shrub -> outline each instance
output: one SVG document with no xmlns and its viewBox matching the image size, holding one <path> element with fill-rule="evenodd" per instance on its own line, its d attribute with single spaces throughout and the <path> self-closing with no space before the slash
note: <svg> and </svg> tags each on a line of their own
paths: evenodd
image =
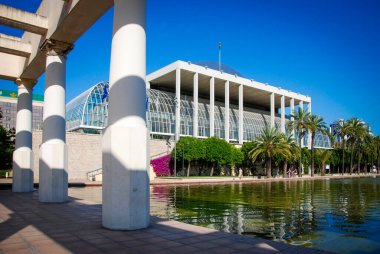
<svg viewBox="0 0 380 254">
<path fill-rule="evenodd" d="M 162 157 L 161 157 L 151 160 L 151 164 L 153 167 L 153 169 L 157 176 L 169 176 L 171 172 L 170 169 L 171 158 L 170 154 Z"/>
</svg>

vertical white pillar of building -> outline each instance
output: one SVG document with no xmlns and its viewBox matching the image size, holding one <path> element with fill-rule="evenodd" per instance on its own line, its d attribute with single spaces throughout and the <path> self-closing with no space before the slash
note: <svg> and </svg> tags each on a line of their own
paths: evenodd
<svg viewBox="0 0 380 254">
<path fill-rule="evenodd" d="M 244 125 L 243 127 L 244 120 L 243 103 L 244 98 L 243 97 L 243 84 L 240 84 L 239 87 L 239 123 L 238 132 L 239 144 L 243 144 L 244 134 Z"/>
<path fill-rule="evenodd" d="M 295 112 L 294 111 L 295 106 L 294 102 L 294 98 L 291 98 L 290 101 L 290 120 L 293 121 L 294 121 L 294 116 L 293 116 Z M 293 128 L 292 131 L 293 136 L 295 135 L 295 131 Z"/>
<path fill-rule="evenodd" d="M 44 96 L 42 145 L 40 146 L 39 167 L 39 200 L 42 202 L 55 203 L 66 202 L 68 198 L 68 163 L 66 139 L 65 105 L 66 93 L 66 54 L 70 45 L 59 42 L 49 42 L 46 46 L 47 51 L 46 66 L 45 91 Z"/>
<path fill-rule="evenodd" d="M 272 93 L 270 95 L 270 127 L 273 128 L 275 127 L 275 95 L 276 94 Z"/>
<path fill-rule="evenodd" d="M 311 149 L 311 143 L 312 145 L 311 138 L 311 134 L 312 133 L 308 132 L 308 148 Z M 311 102 L 308 103 L 307 111 L 310 115 L 312 113 L 311 108 Z"/>
<path fill-rule="evenodd" d="M 303 101 L 299 101 L 299 109 L 300 107 L 303 111 L 304 108 L 303 105 Z M 305 146 L 304 145 L 304 139 L 302 139 L 301 142 L 301 147 Z"/>
<path fill-rule="evenodd" d="M 215 111 L 215 79 L 213 76 L 210 80 L 210 137 L 213 137 L 214 135 Z"/>
<path fill-rule="evenodd" d="M 229 128 L 230 130 L 229 123 L 229 114 L 230 110 L 229 105 L 229 86 L 230 85 L 229 81 L 226 81 L 225 84 L 225 118 L 225 124 L 224 122 L 225 128 L 225 139 L 228 143 L 229 141 Z"/>
<path fill-rule="evenodd" d="M 198 80 L 199 76 L 198 73 L 195 73 L 193 79 L 193 106 L 194 104 L 193 113 L 193 135 L 194 137 L 198 137 Z"/>
<path fill-rule="evenodd" d="M 32 92 L 35 81 L 33 80 L 17 79 L 16 82 L 18 86 L 17 113 L 16 120 L 16 131 L 15 150 L 13 154 L 13 181 L 12 188 L 13 192 L 33 192 L 34 176 L 33 168 L 34 162 L 34 157 L 32 149 Z"/>
<path fill-rule="evenodd" d="M 283 94 L 281 97 L 281 132 L 284 133 L 285 133 L 285 128 L 286 130 L 285 125 L 285 97 Z"/>
<path fill-rule="evenodd" d="M 176 70 L 176 81 L 175 100 L 175 141 L 176 143 L 179 139 L 181 131 L 181 125 L 180 127 L 181 119 L 180 109 L 181 107 L 181 95 L 180 97 L 181 91 L 181 70 L 182 69 L 178 68 Z"/>
<path fill-rule="evenodd" d="M 146 76 L 146 34 L 145 30 L 146 20 L 146 0 L 114 0 L 114 16 L 110 71 L 110 88 L 108 124 L 103 135 L 103 190 L 102 223 L 104 227 L 116 230 L 134 230 L 148 227 L 150 220 L 148 160 L 147 159 L 148 131 L 146 125 L 146 86 L 145 82 Z"/>
</svg>

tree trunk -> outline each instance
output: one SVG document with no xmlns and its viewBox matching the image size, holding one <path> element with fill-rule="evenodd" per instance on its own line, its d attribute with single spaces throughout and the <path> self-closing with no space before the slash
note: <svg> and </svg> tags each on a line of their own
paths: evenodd
<svg viewBox="0 0 380 254">
<path fill-rule="evenodd" d="M 355 149 L 355 145 L 353 144 L 352 146 L 351 153 L 350 168 L 350 175 L 352 175 L 353 171 L 353 157 Z"/>
<path fill-rule="evenodd" d="M 325 176 L 326 172 L 325 174 L 325 162 L 322 162 L 322 165 L 321 176 Z"/>
<path fill-rule="evenodd" d="M 365 174 L 367 174 L 367 165 L 368 163 L 366 161 L 364 169 Z"/>
<path fill-rule="evenodd" d="M 190 160 L 188 163 L 187 173 L 187 177 L 189 177 L 190 173 Z"/>
<path fill-rule="evenodd" d="M 287 173 L 288 161 L 285 159 L 283 171 L 284 171 L 283 174 L 284 179 L 286 176 L 287 178 Z"/>
<path fill-rule="evenodd" d="M 271 178 L 271 159 L 269 156 L 267 163 L 267 178 Z"/>
<path fill-rule="evenodd" d="M 213 176 L 214 172 L 214 164 L 212 164 L 210 175 L 210 177 Z"/>
<path fill-rule="evenodd" d="M 311 136 L 311 177 L 314 177 L 315 160 L 314 147 L 315 132 L 313 132 Z"/>
<path fill-rule="evenodd" d="M 358 156 L 359 154 L 358 163 L 358 175 L 360 175 L 361 167 L 361 154 L 360 152 L 359 152 Z"/>
<path fill-rule="evenodd" d="M 344 140 L 343 142 L 342 157 L 342 176 L 344 174 L 345 168 L 345 152 L 344 149 L 345 151 L 344 146 Z"/>
<path fill-rule="evenodd" d="M 299 132 L 299 141 L 300 155 L 299 159 L 298 172 L 298 176 L 301 176 L 302 166 L 302 142 L 301 140 L 302 138 L 300 133 L 302 132 Z"/>
</svg>

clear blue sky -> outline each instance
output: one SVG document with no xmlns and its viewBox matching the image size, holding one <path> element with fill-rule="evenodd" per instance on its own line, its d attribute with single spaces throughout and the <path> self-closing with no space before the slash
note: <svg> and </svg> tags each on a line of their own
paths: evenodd
<svg viewBox="0 0 380 254">
<path fill-rule="evenodd" d="M 299 92 L 311 96 L 313 103 L 313 113 L 322 115 L 328 124 L 336 118 L 358 117 L 369 122 L 375 134 L 380 134 L 380 0 L 320 0 L 316 1 L 294 0 L 236 0 L 232 1 L 202 0 L 179 1 L 175 0 L 147 0 L 147 72 L 149 73 L 176 60 L 193 61 L 218 61 L 218 41 L 223 41 L 223 63 L 234 68 L 247 77 L 266 83 Z M 99 81 L 108 80 L 113 11 L 111 10 L 78 40 L 73 51 L 69 54 L 67 64 L 67 99 L 69 100 Z M 35 12 L 40 0 L 0 0 L 1 3 Z M 21 36 L 22 31 L 0 26 L 0 33 Z M 42 75 L 35 89 L 36 93 L 43 93 L 44 77 Z M 0 88 L 16 89 L 11 82 L 0 80 Z"/>
</svg>

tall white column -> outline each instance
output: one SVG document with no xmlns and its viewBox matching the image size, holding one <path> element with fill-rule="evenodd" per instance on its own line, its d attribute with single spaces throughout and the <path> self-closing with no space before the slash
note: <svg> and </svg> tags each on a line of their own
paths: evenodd
<svg viewBox="0 0 380 254">
<path fill-rule="evenodd" d="M 32 149 L 32 93 L 33 87 L 36 82 L 33 80 L 17 79 L 16 83 L 18 86 L 17 114 L 16 119 L 16 131 L 15 150 L 13 154 L 13 184 L 12 186 L 13 192 L 33 192 L 34 174 L 33 169 L 34 161 L 34 157 Z"/>
<path fill-rule="evenodd" d="M 274 128 L 275 126 L 275 94 L 273 93 L 271 93 L 270 98 L 270 124 L 271 128 Z"/>
<path fill-rule="evenodd" d="M 66 202 L 68 198 L 68 164 L 66 138 L 65 105 L 66 93 L 66 58 L 65 56 L 72 46 L 63 42 L 53 41 L 48 41 L 46 45 L 47 54 L 46 63 L 46 72 L 43 117 L 43 126 L 42 145 L 40 146 L 39 169 L 39 201 L 44 202 L 53 203 Z"/>
<path fill-rule="evenodd" d="M 194 137 L 198 137 L 198 77 L 198 73 L 195 73 L 193 79 L 193 103 L 194 107 L 193 110 L 193 135 Z"/>
<path fill-rule="evenodd" d="M 308 132 L 308 148 L 311 149 L 311 143 L 312 145 L 311 138 L 311 134 L 312 133 Z M 311 114 L 312 113 L 311 110 L 311 102 L 308 103 L 307 112 Z"/>
<path fill-rule="evenodd" d="M 148 227 L 150 219 L 149 204 L 149 177 L 147 153 L 148 139 L 146 123 L 146 111 L 145 107 L 146 97 L 146 34 L 145 30 L 146 18 L 146 0 L 114 0 L 114 16 L 110 71 L 110 87 L 108 124 L 103 135 L 103 190 L 102 223 L 104 227 L 117 230 L 134 230 Z"/>
<path fill-rule="evenodd" d="M 212 137 L 214 136 L 214 132 L 215 108 L 215 79 L 213 76 L 210 80 L 210 137 Z"/>
<path fill-rule="evenodd" d="M 243 97 L 243 84 L 240 84 L 239 87 L 239 123 L 238 134 L 239 140 L 239 144 L 243 144 L 244 132 L 243 124 L 244 122 L 243 102 L 244 98 Z"/>
<path fill-rule="evenodd" d="M 230 85 L 229 81 L 226 81 L 225 84 L 225 118 L 225 124 L 224 122 L 225 128 L 225 139 L 228 143 L 229 141 L 229 128 L 230 130 L 229 123 L 229 110 L 230 112 L 229 103 L 229 85 Z"/>
<path fill-rule="evenodd" d="M 294 116 L 293 116 L 295 112 L 294 111 L 295 106 L 293 105 L 295 105 L 294 102 L 294 98 L 291 98 L 290 101 L 290 120 L 293 121 L 294 121 Z M 295 131 L 293 128 L 292 131 L 293 136 L 295 135 Z"/>
<path fill-rule="evenodd" d="M 303 111 L 303 101 L 299 101 L 299 109 L 300 107 Z M 304 141 L 302 138 L 301 143 L 301 147 L 305 146 L 304 145 Z"/>
<path fill-rule="evenodd" d="M 176 70 L 176 79 L 175 104 L 175 141 L 178 141 L 179 139 L 181 130 L 180 129 L 181 117 L 180 113 L 181 99 L 181 95 L 180 97 L 181 91 L 181 71 L 178 67 Z"/>
<path fill-rule="evenodd" d="M 284 133 L 285 133 L 285 97 L 283 94 L 281 97 L 281 132 Z"/>
</svg>

